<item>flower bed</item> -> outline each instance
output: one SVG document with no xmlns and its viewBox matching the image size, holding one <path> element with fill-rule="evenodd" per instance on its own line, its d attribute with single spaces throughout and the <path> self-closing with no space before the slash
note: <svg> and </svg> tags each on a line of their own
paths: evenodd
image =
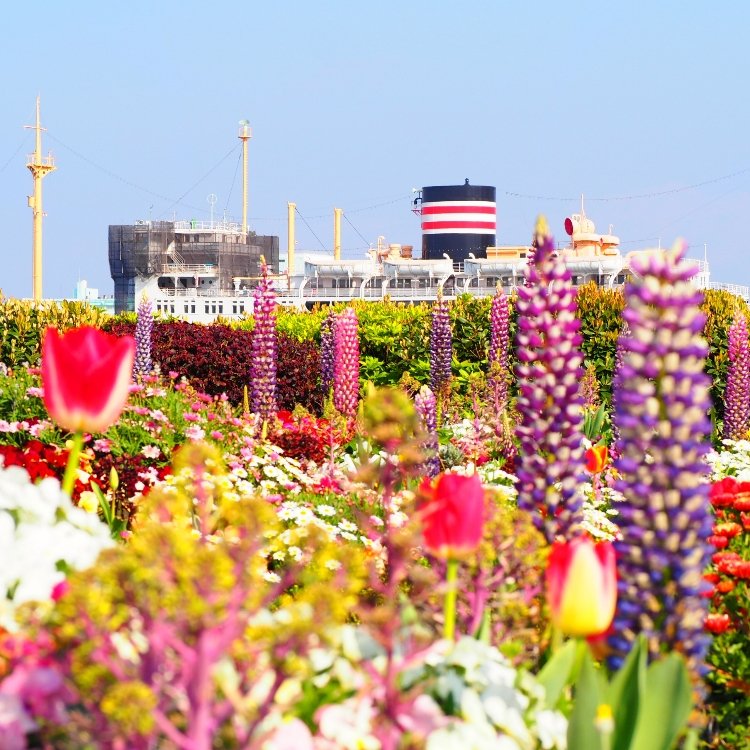
<svg viewBox="0 0 750 750">
<path fill-rule="evenodd" d="M 747 736 L 750 674 L 746 657 L 750 512 L 750 442 L 726 440 L 711 452 L 700 304 L 675 251 L 651 258 L 625 296 L 628 330 L 620 337 L 611 416 L 585 380 L 575 296 L 544 226 L 539 226 L 513 343 L 502 296 L 490 307 L 490 378 L 468 377 L 469 388 L 457 399 L 446 354 L 452 350 L 450 319 L 441 305 L 435 312 L 430 356 L 434 390 L 404 378 L 403 388 L 357 390 L 358 318 L 352 311 L 329 317 L 320 376 L 331 391 L 326 407 L 277 411 L 274 297 L 268 279 L 261 285 L 252 377 L 246 400 L 204 391 L 175 372 L 155 373 L 149 363 L 147 304 L 141 305 L 137 354 L 134 340 L 84 328 L 46 336 L 41 371 L 15 366 L 0 377 L 0 748 L 182 749 L 237 748 L 345 748 L 658 749 L 684 746 L 739 747 Z M 727 394 L 742 400 L 747 362 L 738 357 Z M 747 434 L 743 407 L 729 404 L 733 434 Z M 743 351 L 735 332 L 730 350 Z"/>
</svg>

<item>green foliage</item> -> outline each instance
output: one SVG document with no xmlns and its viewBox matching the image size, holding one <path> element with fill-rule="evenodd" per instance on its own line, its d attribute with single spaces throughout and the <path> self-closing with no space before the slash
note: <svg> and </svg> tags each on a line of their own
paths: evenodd
<svg viewBox="0 0 750 750">
<path fill-rule="evenodd" d="M 643 638 L 639 638 L 619 671 L 608 681 L 603 669 L 596 667 L 586 643 L 582 641 L 574 646 L 568 644 L 558 651 L 540 674 L 539 681 L 545 688 L 549 705 L 564 707 L 567 697 L 564 684 L 572 684 L 574 693 L 568 731 L 568 747 L 592 750 L 674 750 L 685 737 L 687 724 L 693 707 L 693 692 L 686 664 L 682 655 L 675 652 L 647 665 L 647 646 Z"/>
<path fill-rule="evenodd" d="M 624 295 L 622 290 L 599 287 L 592 283 L 588 283 L 577 290 L 578 317 L 581 322 L 582 348 L 586 366 L 593 366 L 599 385 L 599 391 L 603 401 L 609 404 L 612 394 L 612 376 L 614 368 L 617 343 L 622 323 L 621 315 L 624 308 Z"/>
<path fill-rule="evenodd" d="M 108 317 L 107 313 L 84 302 L 72 301 L 44 301 L 39 303 L 11 298 L 3 298 L 0 293 L 0 361 L 11 367 L 17 367 L 26 363 L 33 366 L 39 364 L 42 334 L 49 325 L 61 331 L 84 325 L 101 326 Z"/>
</svg>

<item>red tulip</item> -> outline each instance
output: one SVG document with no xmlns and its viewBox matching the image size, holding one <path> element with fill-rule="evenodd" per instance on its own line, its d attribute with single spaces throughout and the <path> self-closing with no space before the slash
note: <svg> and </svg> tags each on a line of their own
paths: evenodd
<svg viewBox="0 0 750 750">
<path fill-rule="evenodd" d="M 602 633 L 608 629 L 614 617 L 617 598 L 616 566 L 614 549 L 609 542 L 594 543 L 587 537 L 581 537 L 569 542 L 554 542 L 546 571 L 547 594 L 553 624 L 563 633 L 575 636 L 590 636 Z"/>
<path fill-rule="evenodd" d="M 93 433 L 103 432 L 116 422 L 127 401 L 135 351 L 135 340 L 131 337 L 118 338 L 91 327 L 72 329 L 61 335 L 55 328 L 49 327 L 45 334 L 42 347 L 42 377 L 45 404 L 52 419 L 61 427 L 72 432 L 86 431 Z"/>
<path fill-rule="evenodd" d="M 446 558 L 454 558 L 473 551 L 481 541 L 485 516 L 485 504 L 484 489 L 478 475 L 466 476 L 450 473 L 443 473 L 434 480 L 425 479 L 420 488 L 419 493 L 426 501 L 420 508 L 424 526 L 423 530 L 425 545 L 429 551 L 438 556 Z"/>
</svg>

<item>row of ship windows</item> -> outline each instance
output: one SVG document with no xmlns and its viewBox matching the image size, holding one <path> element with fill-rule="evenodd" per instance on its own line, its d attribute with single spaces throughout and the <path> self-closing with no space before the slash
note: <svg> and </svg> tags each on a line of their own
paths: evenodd
<svg viewBox="0 0 750 750">
<path fill-rule="evenodd" d="M 193 303 L 181 305 L 172 303 L 163 303 L 157 302 L 156 307 L 157 311 L 174 314 L 181 306 L 183 314 L 196 314 L 196 304 Z M 224 303 L 207 302 L 203 304 L 204 310 L 204 314 L 224 314 Z M 232 304 L 232 314 L 244 314 L 246 305 L 242 302 Z"/>
</svg>

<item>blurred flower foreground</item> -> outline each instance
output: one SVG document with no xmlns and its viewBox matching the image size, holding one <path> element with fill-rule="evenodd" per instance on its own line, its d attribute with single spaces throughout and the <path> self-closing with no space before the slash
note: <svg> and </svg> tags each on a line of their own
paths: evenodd
<svg viewBox="0 0 750 750">
<path fill-rule="evenodd" d="M 654 750 L 743 747 L 750 730 L 750 657 L 747 650 L 750 565 L 750 469 L 747 326 L 741 310 L 730 314 L 727 428 L 715 422 L 700 294 L 691 285 L 680 247 L 653 253 L 634 271 L 613 345 L 611 402 L 602 396 L 583 347 L 577 295 L 544 221 L 539 221 L 523 288 L 508 298 L 501 290 L 488 307 L 483 372 L 468 376 L 455 359 L 452 307 L 442 297 L 423 327 L 424 356 L 398 384 L 366 377 L 372 364 L 362 348 L 368 319 L 363 308 L 312 312 L 299 326 L 317 325 L 319 407 L 280 409 L 284 372 L 273 281 L 265 271 L 257 292 L 249 380 L 240 399 L 205 393 L 178 371 L 162 372 L 154 348 L 161 324 L 146 298 L 139 305 L 135 340 L 90 326 L 51 326 L 40 336 L 41 366 L 5 365 L 0 376 L 0 749 L 123 750 Z"/>
</svg>

